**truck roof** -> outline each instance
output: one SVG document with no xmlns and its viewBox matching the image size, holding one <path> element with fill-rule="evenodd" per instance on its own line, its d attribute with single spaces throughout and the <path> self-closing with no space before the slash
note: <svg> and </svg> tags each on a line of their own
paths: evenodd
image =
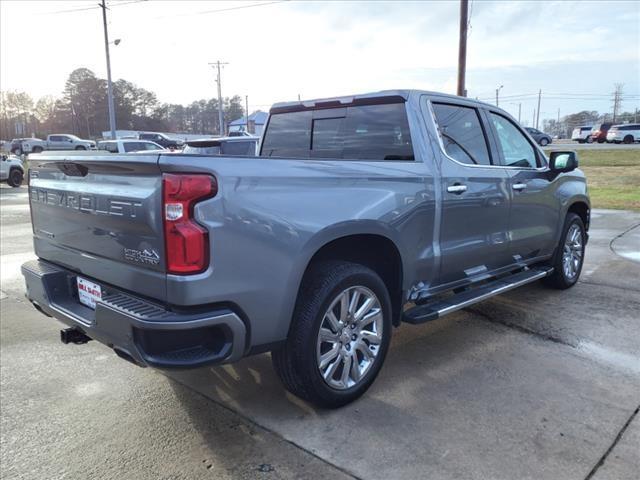
<svg viewBox="0 0 640 480">
<path fill-rule="evenodd" d="M 270 113 L 279 113 L 317 108 L 324 108 L 339 107 L 344 105 L 355 104 L 397 103 L 407 101 L 412 94 L 418 94 L 434 95 L 456 99 L 462 98 L 454 95 L 431 91 L 412 89 L 395 89 L 344 96 L 305 100 L 275 103 L 270 109 Z M 466 100 L 483 105 L 491 105 L 475 99 L 465 98 Z"/>
</svg>

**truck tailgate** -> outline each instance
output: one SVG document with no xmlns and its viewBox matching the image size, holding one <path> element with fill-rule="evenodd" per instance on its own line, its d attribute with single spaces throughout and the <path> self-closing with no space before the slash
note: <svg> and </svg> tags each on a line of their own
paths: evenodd
<svg viewBox="0 0 640 480">
<path fill-rule="evenodd" d="M 158 155 L 140 154 L 101 156 L 70 156 L 51 154 L 30 157 L 29 190 L 35 252 L 39 257 L 69 268 L 85 276 L 161 300 L 166 299 L 166 279 L 162 214 L 162 177 L 158 164 Z"/>
</svg>

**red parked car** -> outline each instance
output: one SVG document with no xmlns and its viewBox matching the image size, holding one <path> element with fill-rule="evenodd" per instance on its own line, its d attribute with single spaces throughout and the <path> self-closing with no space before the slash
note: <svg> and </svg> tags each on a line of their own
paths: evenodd
<svg viewBox="0 0 640 480">
<path fill-rule="evenodd" d="M 613 123 L 600 123 L 602 124 L 597 124 L 592 128 L 590 136 L 593 142 L 604 143 L 606 140 L 607 134 Z"/>
</svg>

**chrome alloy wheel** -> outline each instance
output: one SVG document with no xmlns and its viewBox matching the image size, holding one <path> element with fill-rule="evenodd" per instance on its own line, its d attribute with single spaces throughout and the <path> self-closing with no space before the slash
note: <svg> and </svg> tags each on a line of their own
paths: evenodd
<svg viewBox="0 0 640 480">
<path fill-rule="evenodd" d="M 570 227 L 566 235 L 563 250 L 563 258 L 562 260 L 563 272 L 567 280 L 573 280 L 578 273 L 582 262 L 584 245 L 582 232 L 579 226 L 574 223 Z"/>
<path fill-rule="evenodd" d="M 325 313 L 321 323 L 317 340 L 317 365 L 321 375 L 326 383 L 333 388 L 343 390 L 353 387 L 363 378 L 373 365 L 380 350 L 383 331 L 383 314 L 379 299 L 370 289 L 362 286 L 355 286 L 347 289 L 336 296 Z"/>
</svg>

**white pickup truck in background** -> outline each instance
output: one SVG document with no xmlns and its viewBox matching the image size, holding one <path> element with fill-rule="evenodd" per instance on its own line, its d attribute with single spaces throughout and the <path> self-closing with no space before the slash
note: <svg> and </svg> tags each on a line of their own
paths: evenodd
<svg viewBox="0 0 640 480">
<path fill-rule="evenodd" d="M 52 134 L 47 136 L 47 140 L 42 140 L 35 138 L 27 139 L 22 142 L 22 153 L 39 153 L 43 151 L 54 150 L 96 150 L 96 144 L 94 141 L 81 139 L 75 135 L 67 134 Z"/>
</svg>

